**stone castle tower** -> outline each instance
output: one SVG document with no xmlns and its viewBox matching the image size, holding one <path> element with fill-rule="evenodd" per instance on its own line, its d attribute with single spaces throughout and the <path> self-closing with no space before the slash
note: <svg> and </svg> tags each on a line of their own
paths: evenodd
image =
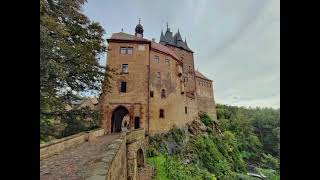
<svg viewBox="0 0 320 180">
<path fill-rule="evenodd" d="M 213 87 L 212 80 L 207 78 L 199 72 L 195 70 L 193 52 L 188 46 L 187 41 L 183 41 L 179 31 L 173 35 L 168 26 L 165 33 L 161 32 L 159 43 L 143 38 L 144 29 L 139 20 L 139 24 L 135 27 L 135 35 L 128 34 L 123 32 L 115 33 L 107 40 L 108 44 L 108 66 L 113 69 L 116 69 L 116 74 L 111 82 L 112 89 L 108 92 L 102 95 L 101 102 L 102 119 L 101 124 L 109 133 L 122 131 L 123 128 L 128 129 L 144 128 L 149 133 L 156 133 L 169 130 L 174 125 L 180 127 L 197 118 L 200 111 L 207 112 L 212 118 L 216 119 L 216 112 L 213 91 Z"/>
</svg>

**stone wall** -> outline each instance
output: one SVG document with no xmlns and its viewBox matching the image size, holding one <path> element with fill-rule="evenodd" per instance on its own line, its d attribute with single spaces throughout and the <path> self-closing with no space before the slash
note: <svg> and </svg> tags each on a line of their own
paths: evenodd
<svg viewBox="0 0 320 180">
<path fill-rule="evenodd" d="M 40 160 L 46 158 L 63 151 L 63 150 L 77 146 L 89 140 L 90 141 L 94 140 L 96 138 L 105 134 L 105 130 L 101 128 L 98 129 L 87 132 L 85 132 L 79 133 L 74 135 L 59 139 L 44 144 L 40 144 Z"/>
<path fill-rule="evenodd" d="M 143 129 L 138 129 L 136 130 L 130 131 L 127 135 L 127 179 L 130 180 L 137 180 L 138 174 L 138 162 L 143 162 L 143 166 L 145 166 L 146 162 L 146 148 L 148 144 L 145 138 L 145 130 Z M 142 159 L 138 159 L 137 155 L 139 150 L 142 151 Z"/>
<path fill-rule="evenodd" d="M 215 103 L 213 85 L 212 81 L 211 81 L 197 77 L 196 76 L 197 99 L 198 103 L 198 107 L 199 111 L 202 111 L 207 113 L 211 118 L 216 119 L 217 119 L 216 112 L 216 107 Z"/>
<path fill-rule="evenodd" d="M 108 54 L 108 67 L 115 70 L 115 74 L 113 75 L 113 79 L 109 82 L 111 87 L 110 92 L 106 92 L 101 99 L 102 116 L 101 119 L 101 126 L 106 129 L 107 133 L 111 133 L 111 122 L 112 114 L 115 108 L 120 105 L 125 106 L 129 112 L 130 118 L 129 128 L 131 129 L 134 125 L 133 121 L 134 117 L 140 117 L 141 127 L 147 128 L 147 113 L 148 83 L 148 76 L 149 54 L 149 44 L 133 43 L 122 43 L 108 42 L 109 49 Z M 133 54 L 120 54 L 120 47 L 133 47 Z M 121 83 L 122 81 L 127 82 L 126 92 L 120 92 Z M 128 64 L 128 73 L 122 73 L 122 64 Z"/>
<path fill-rule="evenodd" d="M 174 125 L 178 126 L 182 126 L 186 123 L 193 120 L 193 116 L 190 114 L 192 107 L 194 107 L 192 103 L 196 101 L 191 99 L 189 104 L 189 98 L 185 94 L 181 92 L 181 84 L 183 87 L 183 78 L 178 76 L 178 69 L 177 67 L 179 63 L 175 60 L 169 56 L 155 51 L 151 51 L 150 56 L 150 65 L 151 69 L 150 82 L 150 91 L 153 91 L 153 97 L 150 97 L 150 125 L 149 134 L 158 133 L 168 131 Z M 163 88 L 165 91 L 165 98 L 161 98 L 161 92 Z M 160 117 L 160 109 L 164 109 L 164 117 Z M 159 57 L 160 63 L 154 62 L 155 56 Z M 186 105 L 190 110 L 189 113 L 185 113 L 185 109 Z M 156 77 L 159 71 L 161 75 L 160 80 Z M 165 60 L 168 59 L 170 63 L 166 65 Z"/>
<path fill-rule="evenodd" d="M 126 180 L 127 178 L 127 164 L 126 137 L 126 133 L 121 133 L 120 137 L 108 146 L 105 154 L 103 158 L 99 161 L 94 162 L 94 166 L 93 164 L 90 169 L 88 169 L 85 176 L 87 177 L 86 180 Z"/>
</svg>

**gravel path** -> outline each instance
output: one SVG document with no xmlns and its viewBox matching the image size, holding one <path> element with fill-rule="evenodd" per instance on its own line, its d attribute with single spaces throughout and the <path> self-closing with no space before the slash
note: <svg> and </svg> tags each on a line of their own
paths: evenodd
<svg viewBox="0 0 320 180">
<path fill-rule="evenodd" d="M 87 168 L 93 163 L 91 162 L 99 161 L 103 156 L 106 151 L 107 145 L 117 138 L 120 134 L 118 133 L 116 134 L 105 135 L 101 137 L 98 137 L 96 141 L 90 142 L 86 142 L 77 147 L 69 149 L 64 151 L 59 154 L 55 155 L 41 161 L 40 162 L 40 180 L 77 180 L 84 179 L 84 173 Z"/>
</svg>

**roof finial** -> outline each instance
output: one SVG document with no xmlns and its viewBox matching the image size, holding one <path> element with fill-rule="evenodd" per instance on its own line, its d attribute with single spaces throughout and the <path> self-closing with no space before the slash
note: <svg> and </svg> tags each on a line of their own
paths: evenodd
<svg viewBox="0 0 320 180">
<path fill-rule="evenodd" d="M 167 26 L 167 30 L 168 28 L 168 22 L 166 24 Z"/>
<path fill-rule="evenodd" d="M 141 20 L 139 17 L 139 25 Z"/>
</svg>

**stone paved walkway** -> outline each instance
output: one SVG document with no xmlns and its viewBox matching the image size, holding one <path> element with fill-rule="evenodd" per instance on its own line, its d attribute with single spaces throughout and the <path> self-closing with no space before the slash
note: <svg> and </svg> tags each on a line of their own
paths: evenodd
<svg viewBox="0 0 320 180">
<path fill-rule="evenodd" d="M 84 174 L 85 170 L 89 167 L 92 162 L 99 161 L 103 156 L 106 151 L 107 146 L 121 134 L 117 133 L 115 134 L 105 135 L 101 137 L 98 137 L 96 141 L 90 142 L 86 142 L 77 147 L 69 149 L 64 151 L 59 154 L 55 155 L 41 161 L 40 162 L 40 180 L 77 180 L 84 179 Z"/>
</svg>

